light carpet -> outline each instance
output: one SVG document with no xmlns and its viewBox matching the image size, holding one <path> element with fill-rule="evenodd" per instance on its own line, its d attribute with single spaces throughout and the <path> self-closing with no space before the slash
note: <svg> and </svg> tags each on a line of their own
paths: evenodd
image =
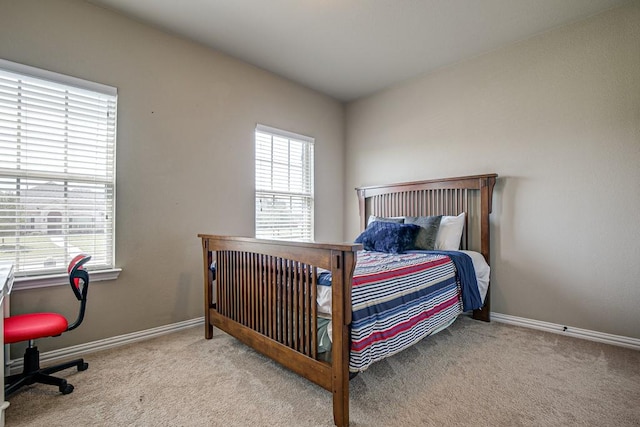
<svg viewBox="0 0 640 427">
<path fill-rule="evenodd" d="M 375 364 L 350 382 L 350 418 L 353 426 L 640 426 L 640 352 L 632 350 L 504 324 L 477 322 L 463 315 L 448 329 L 390 358 Z M 63 373 L 76 390 L 70 395 L 60 395 L 55 387 L 40 385 L 29 386 L 12 396 L 6 414 L 6 426 L 333 426 L 331 393 L 288 371 L 216 329 L 212 340 L 204 340 L 204 327 L 195 327 L 183 331 L 86 356 L 90 368 L 82 373 L 71 369 Z"/>
</svg>

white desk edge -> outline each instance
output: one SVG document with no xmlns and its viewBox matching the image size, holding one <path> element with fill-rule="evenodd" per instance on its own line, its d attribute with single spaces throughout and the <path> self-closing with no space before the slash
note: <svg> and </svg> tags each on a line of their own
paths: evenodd
<svg viewBox="0 0 640 427">
<path fill-rule="evenodd" d="M 14 278 L 13 264 L 6 262 L 0 262 L 0 281 L 2 284 L 2 288 L 0 296 L 0 303 L 2 306 L 3 314 L 5 317 L 9 315 L 8 310 L 8 306 L 5 302 L 12 289 Z M 5 411 L 9 405 L 9 402 L 4 400 L 4 378 L 6 365 L 5 352 L 5 347 L 3 344 L 0 348 L 0 358 L 3 362 L 3 379 L 2 390 L 0 393 L 0 426 L 4 426 L 5 415 Z M 0 324 L 0 335 L 4 336 L 4 320 Z"/>
</svg>

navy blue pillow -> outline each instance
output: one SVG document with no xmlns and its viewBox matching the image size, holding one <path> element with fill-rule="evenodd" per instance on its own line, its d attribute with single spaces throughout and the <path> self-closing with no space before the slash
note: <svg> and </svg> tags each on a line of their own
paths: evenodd
<svg viewBox="0 0 640 427">
<path fill-rule="evenodd" d="M 355 243 L 362 243 L 365 250 L 383 252 L 396 254 L 405 252 L 407 250 L 415 249 L 415 244 L 416 236 L 422 228 L 415 224 L 405 224 L 377 221 L 373 222 L 356 238 Z"/>
</svg>

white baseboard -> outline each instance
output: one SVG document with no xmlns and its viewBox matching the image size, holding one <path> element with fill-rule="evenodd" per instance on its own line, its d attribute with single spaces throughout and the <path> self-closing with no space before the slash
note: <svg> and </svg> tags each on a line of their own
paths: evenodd
<svg viewBox="0 0 640 427">
<path fill-rule="evenodd" d="M 640 350 L 640 339 L 610 334 L 546 322 L 497 313 L 491 312 L 491 320 L 503 323 L 560 334 L 592 341 L 639 350 Z"/>
<path fill-rule="evenodd" d="M 40 359 L 45 365 L 59 360 L 77 358 L 93 352 L 100 351 L 160 336 L 204 324 L 204 317 L 198 318 L 127 334 L 47 352 L 41 353 Z M 577 328 L 546 322 L 491 312 L 491 320 L 498 322 L 565 335 L 598 342 L 640 350 L 640 339 L 610 334 Z M 17 373 L 21 371 L 23 366 L 22 358 L 9 361 L 10 373 Z"/>
<path fill-rule="evenodd" d="M 185 321 L 154 328 L 95 341 L 42 353 L 40 355 L 40 361 L 45 365 L 60 360 L 78 358 L 90 353 L 137 342 L 160 336 L 196 326 L 204 324 L 204 317 L 201 317 Z M 11 374 L 21 372 L 23 365 L 23 358 L 8 361 Z"/>
</svg>

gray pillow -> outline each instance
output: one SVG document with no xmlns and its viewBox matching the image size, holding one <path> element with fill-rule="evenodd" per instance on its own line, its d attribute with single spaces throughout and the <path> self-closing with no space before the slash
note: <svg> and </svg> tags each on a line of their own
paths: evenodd
<svg viewBox="0 0 640 427">
<path fill-rule="evenodd" d="M 404 223 L 404 217 L 384 217 L 372 215 L 370 215 L 367 222 L 367 226 L 376 221 L 395 223 L 400 223 L 400 224 Z"/>
<path fill-rule="evenodd" d="M 415 224 L 420 226 L 421 228 L 415 240 L 415 248 L 422 250 L 434 250 L 435 244 L 441 221 L 442 215 L 436 216 L 405 217 L 404 224 Z"/>
</svg>

